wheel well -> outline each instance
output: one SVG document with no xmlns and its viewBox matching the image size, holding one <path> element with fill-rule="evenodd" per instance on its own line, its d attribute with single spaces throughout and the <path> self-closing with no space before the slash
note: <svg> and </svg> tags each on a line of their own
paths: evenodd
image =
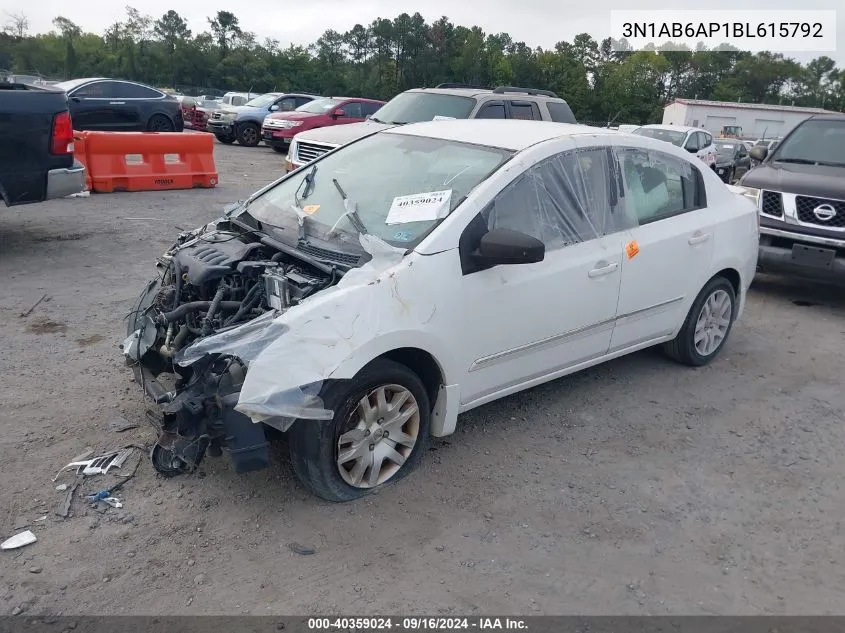
<svg viewBox="0 0 845 633">
<path fill-rule="evenodd" d="M 416 348 L 400 348 L 384 354 L 383 357 L 404 365 L 413 371 L 419 376 L 426 388 L 431 406 L 435 404 L 440 386 L 443 382 L 442 372 L 436 360 L 426 351 Z"/>
<path fill-rule="evenodd" d="M 741 290 L 741 281 L 739 272 L 731 268 L 727 268 L 718 272 L 714 277 L 723 277 L 731 283 L 736 296 L 739 297 Z"/>
</svg>

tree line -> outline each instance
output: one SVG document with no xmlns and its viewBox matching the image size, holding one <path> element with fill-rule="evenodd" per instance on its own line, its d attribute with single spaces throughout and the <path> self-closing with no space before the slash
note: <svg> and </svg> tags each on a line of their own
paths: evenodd
<svg viewBox="0 0 845 633">
<path fill-rule="evenodd" d="M 255 34 L 242 28 L 235 14 L 223 10 L 208 18 L 208 29 L 196 34 L 174 9 L 157 19 L 126 6 L 126 17 L 99 34 L 88 32 L 65 16 L 55 17 L 50 33 L 29 34 L 29 21 L 24 14 L 10 15 L 0 37 L 0 69 L 64 79 L 91 76 L 117 77 L 199 94 L 204 90 L 296 91 L 387 99 L 404 90 L 450 82 L 480 86 L 513 85 L 551 90 L 566 99 L 580 121 L 642 124 L 661 120 L 664 105 L 676 97 L 820 107 L 845 111 L 845 71 L 824 55 L 804 64 L 776 53 L 697 49 L 693 51 L 615 51 L 609 38 L 599 42 L 586 32 L 546 50 L 512 38 L 506 33 L 485 33 L 480 27 L 455 25 L 445 16 L 429 24 L 419 13 L 376 19 L 368 25 L 357 24 L 344 34 L 329 28 L 313 45 L 282 47 L 278 39 L 257 40 Z"/>
</svg>

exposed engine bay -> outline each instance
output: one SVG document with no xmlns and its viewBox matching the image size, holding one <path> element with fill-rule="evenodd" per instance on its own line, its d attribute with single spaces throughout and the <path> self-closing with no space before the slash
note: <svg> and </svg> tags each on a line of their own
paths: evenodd
<svg viewBox="0 0 845 633">
<path fill-rule="evenodd" d="M 167 476 L 194 471 L 206 453 L 218 457 L 225 447 L 233 459 L 236 471 L 245 472 L 269 465 L 269 456 L 263 427 L 233 409 L 248 368 L 239 358 L 212 353 L 185 367 L 176 362 L 178 353 L 201 339 L 239 327 L 269 312 L 280 313 L 337 282 L 356 258 L 345 253 L 336 253 L 343 263 L 317 259 L 308 253 L 298 256 L 295 248 L 276 243 L 257 232 L 250 232 L 225 221 L 179 236 L 179 241 L 158 260 L 159 278 L 148 283 L 129 316 L 124 352 L 146 394 L 159 406 L 159 412 L 148 412 L 161 433 L 151 455 L 155 470 Z"/>
</svg>

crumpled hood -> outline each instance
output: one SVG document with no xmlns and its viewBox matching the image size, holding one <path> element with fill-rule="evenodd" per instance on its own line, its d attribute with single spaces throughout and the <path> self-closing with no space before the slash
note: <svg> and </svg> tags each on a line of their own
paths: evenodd
<svg viewBox="0 0 845 633">
<path fill-rule="evenodd" d="M 334 145 L 343 145 L 380 131 L 397 126 L 368 121 L 363 122 L 340 125 L 323 127 L 303 132 L 294 137 L 295 141 L 322 143 Z"/>
</svg>

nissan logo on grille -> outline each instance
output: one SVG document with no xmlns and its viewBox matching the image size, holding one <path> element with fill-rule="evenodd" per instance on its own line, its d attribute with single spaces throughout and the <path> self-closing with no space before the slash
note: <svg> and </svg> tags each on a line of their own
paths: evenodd
<svg viewBox="0 0 845 633">
<path fill-rule="evenodd" d="M 832 205 L 828 204 L 823 204 L 818 206 L 813 209 L 813 215 L 821 221 L 828 221 L 834 218 L 837 214 L 836 209 Z"/>
</svg>

